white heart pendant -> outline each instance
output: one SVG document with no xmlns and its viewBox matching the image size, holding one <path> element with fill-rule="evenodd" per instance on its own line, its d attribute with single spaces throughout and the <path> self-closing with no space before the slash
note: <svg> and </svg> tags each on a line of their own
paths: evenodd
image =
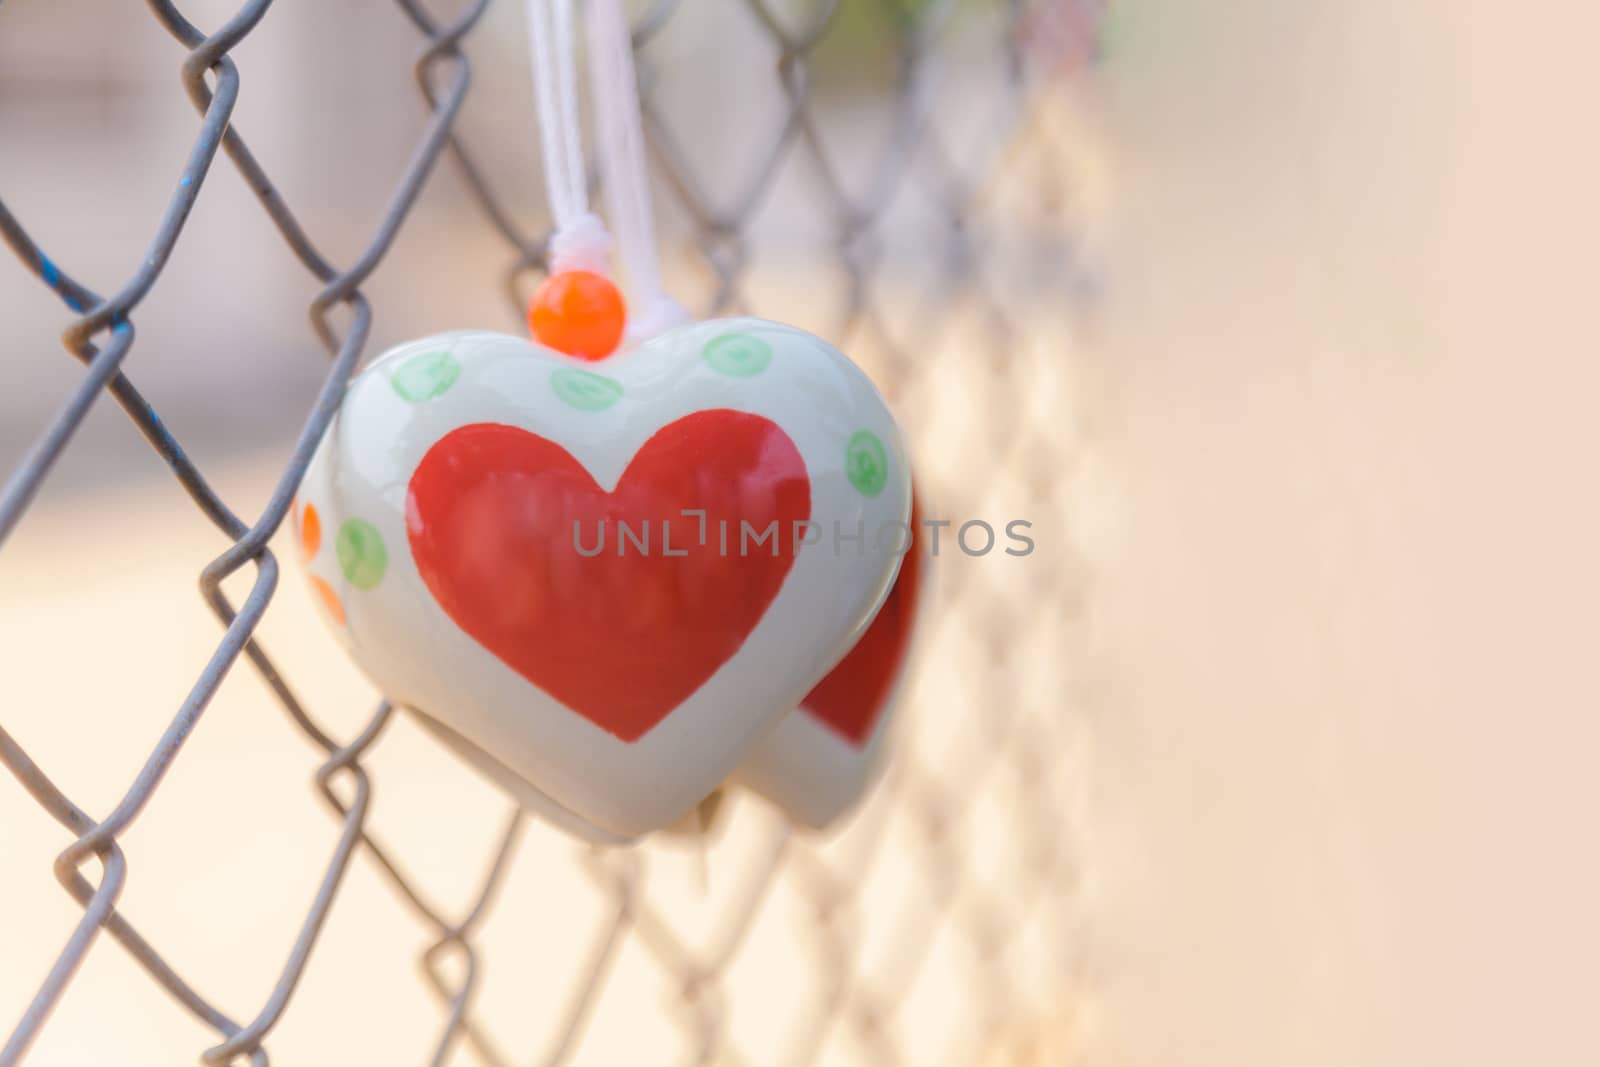
<svg viewBox="0 0 1600 1067">
<path fill-rule="evenodd" d="M 530 808 L 594 841 L 621 842 L 678 820 L 734 770 L 758 738 L 799 701 L 856 640 L 887 594 L 901 558 L 878 534 L 908 520 L 910 491 L 904 451 L 892 419 L 867 377 L 837 350 L 808 333 L 761 319 L 726 319 L 686 326 L 599 363 L 585 363 L 520 338 L 478 331 L 446 334 L 392 348 L 358 376 L 306 473 L 298 518 L 327 532 L 307 565 L 335 630 L 361 668 L 385 691 Z"/>
<path fill-rule="evenodd" d="M 919 532 L 921 517 L 914 501 L 909 523 L 898 527 L 893 549 L 905 553 L 890 593 L 866 630 L 846 655 L 781 722 L 758 742 L 736 776 L 743 784 L 770 800 L 794 820 L 814 829 L 823 829 L 856 806 L 872 784 L 880 768 L 894 707 L 900 699 L 928 594 L 930 560 Z"/>
</svg>

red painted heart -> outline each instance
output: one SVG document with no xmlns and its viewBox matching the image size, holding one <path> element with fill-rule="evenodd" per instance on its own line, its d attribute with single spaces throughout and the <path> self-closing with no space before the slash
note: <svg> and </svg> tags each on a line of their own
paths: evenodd
<svg viewBox="0 0 1600 1067">
<path fill-rule="evenodd" d="M 916 501 L 913 497 L 910 525 L 910 542 L 893 585 L 882 607 L 856 645 L 802 701 L 801 707 L 857 747 L 865 745 L 884 710 L 907 653 L 921 595 L 922 569 L 920 542 L 917 533 L 921 521 Z"/>
<path fill-rule="evenodd" d="M 720 409 L 693 413 L 662 428 L 636 452 L 612 492 L 607 493 L 563 446 L 517 427 L 483 422 L 459 427 L 438 440 L 419 463 L 409 482 L 406 517 L 411 551 L 420 575 L 449 618 L 497 658 L 574 711 L 624 741 L 636 741 L 703 685 L 742 645 L 778 593 L 792 565 L 792 524 L 811 518 L 810 482 L 800 453 L 782 428 L 758 415 Z M 742 521 L 759 533 L 776 521 L 778 535 L 766 546 L 738 547 Z M 646 550 L 621 536 L 621 525 L 650 539 Z M 725 553 L 717 533 L 723 520 L 731 534 Z M 680 514 L 685 509 L 704 509 L 706 522 Z M 603 529 L 604 549 L 592 554 Z"/>
</svg>

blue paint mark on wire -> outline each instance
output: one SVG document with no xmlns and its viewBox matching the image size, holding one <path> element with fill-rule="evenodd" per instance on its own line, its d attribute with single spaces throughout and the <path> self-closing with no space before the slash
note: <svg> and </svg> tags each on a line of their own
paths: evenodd
<svg viewBox="0 0 1600 1067">
<path fill-rule="evenodd" d="M 60 272 L 54 263 L 46 256 L 42 250 L 38 250 L 37 254 L 39 262 L 40 272 L 45 282 L 54 289 L 58 287 L 60 282 Z"/>
<path fill-rule="evenodd" d="M 61 271 L 41 249 L 36 249 L 40 274 L 47 285 L 60 296 L 66 305 L 76 313 L 83 314 L 86 310 L 84 304 L 72 293 L 65 288 Z"/>
</svg>

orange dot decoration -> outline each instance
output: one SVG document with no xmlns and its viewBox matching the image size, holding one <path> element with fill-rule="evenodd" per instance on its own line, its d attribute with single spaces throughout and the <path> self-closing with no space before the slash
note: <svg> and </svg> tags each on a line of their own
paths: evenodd
<svg viewBox="0 0 1600 1067">
<path fill-rule="evenodd" d="M 310 560 L 316 555 L 320 545 L 321 533 L 320 517 L 314 505 L 307 503 L 304 509 L 300 528 L 301 548 L 304 560 Z"/>
<path fill-rule="evenodd" d="M 626 317 L 624 300 L 616 285 L 602 275 L 588 270 L 565 270 L 552 274 L 541 284 L 531 300 L 528 314 L 530 333 L 541 344 L 560 352 L 591 361 L 601 360 L 615 352 L 622 341 Z"/>
<path fill-rule="evenodd" d="M 337 594 L 325 580 L 315 575 L 308 575 L 309 581 L 313 589 L 322 603 L 324 608 L 337 624 L 345 624 L 345 613 L 341 602 Z"/>
</svg>

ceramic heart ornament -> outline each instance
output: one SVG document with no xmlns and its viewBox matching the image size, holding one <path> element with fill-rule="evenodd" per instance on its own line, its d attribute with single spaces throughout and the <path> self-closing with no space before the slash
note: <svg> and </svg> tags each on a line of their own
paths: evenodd
<svg viewBox="0 0 1600 1067">
<path fill-rule="evenodd" d="M 874 532 L 907 521 L 911 495 L 904 451 L 892 418 L 866 376 L 837 350 L 808 333 L 760 319 L 712 320 L 675 330 L 601 362 L 587 363 L 515 337 L 485 332 L 448 333 L 392 348 L 357 376 L 308 470 L 297 511 L 310 577 L 332 627 L 358 664 L 387 694 L 528 807 L 591 840 L 617 843 L 672 823 L 700 802 L 853 645 L 890 591 L 901 555 L 876 546 Z"/>
<path fill-rule="evenodd" d="M 777 726 L 760 740 L 738 772 L 739 781 L 767 798 L 795 820 L 814 829 L 823 829 L 856 806 L 874 781 L 880 768 L 894 707 L 900 698 L 927 596 L 930 560 L 919 532 L 921 516 L 914 500 L 909 524 L 896 528 L 895 550 L 904 549 L 904 557 L 890 593 L 868 628 L 846 655 Z"/>
</svg>

